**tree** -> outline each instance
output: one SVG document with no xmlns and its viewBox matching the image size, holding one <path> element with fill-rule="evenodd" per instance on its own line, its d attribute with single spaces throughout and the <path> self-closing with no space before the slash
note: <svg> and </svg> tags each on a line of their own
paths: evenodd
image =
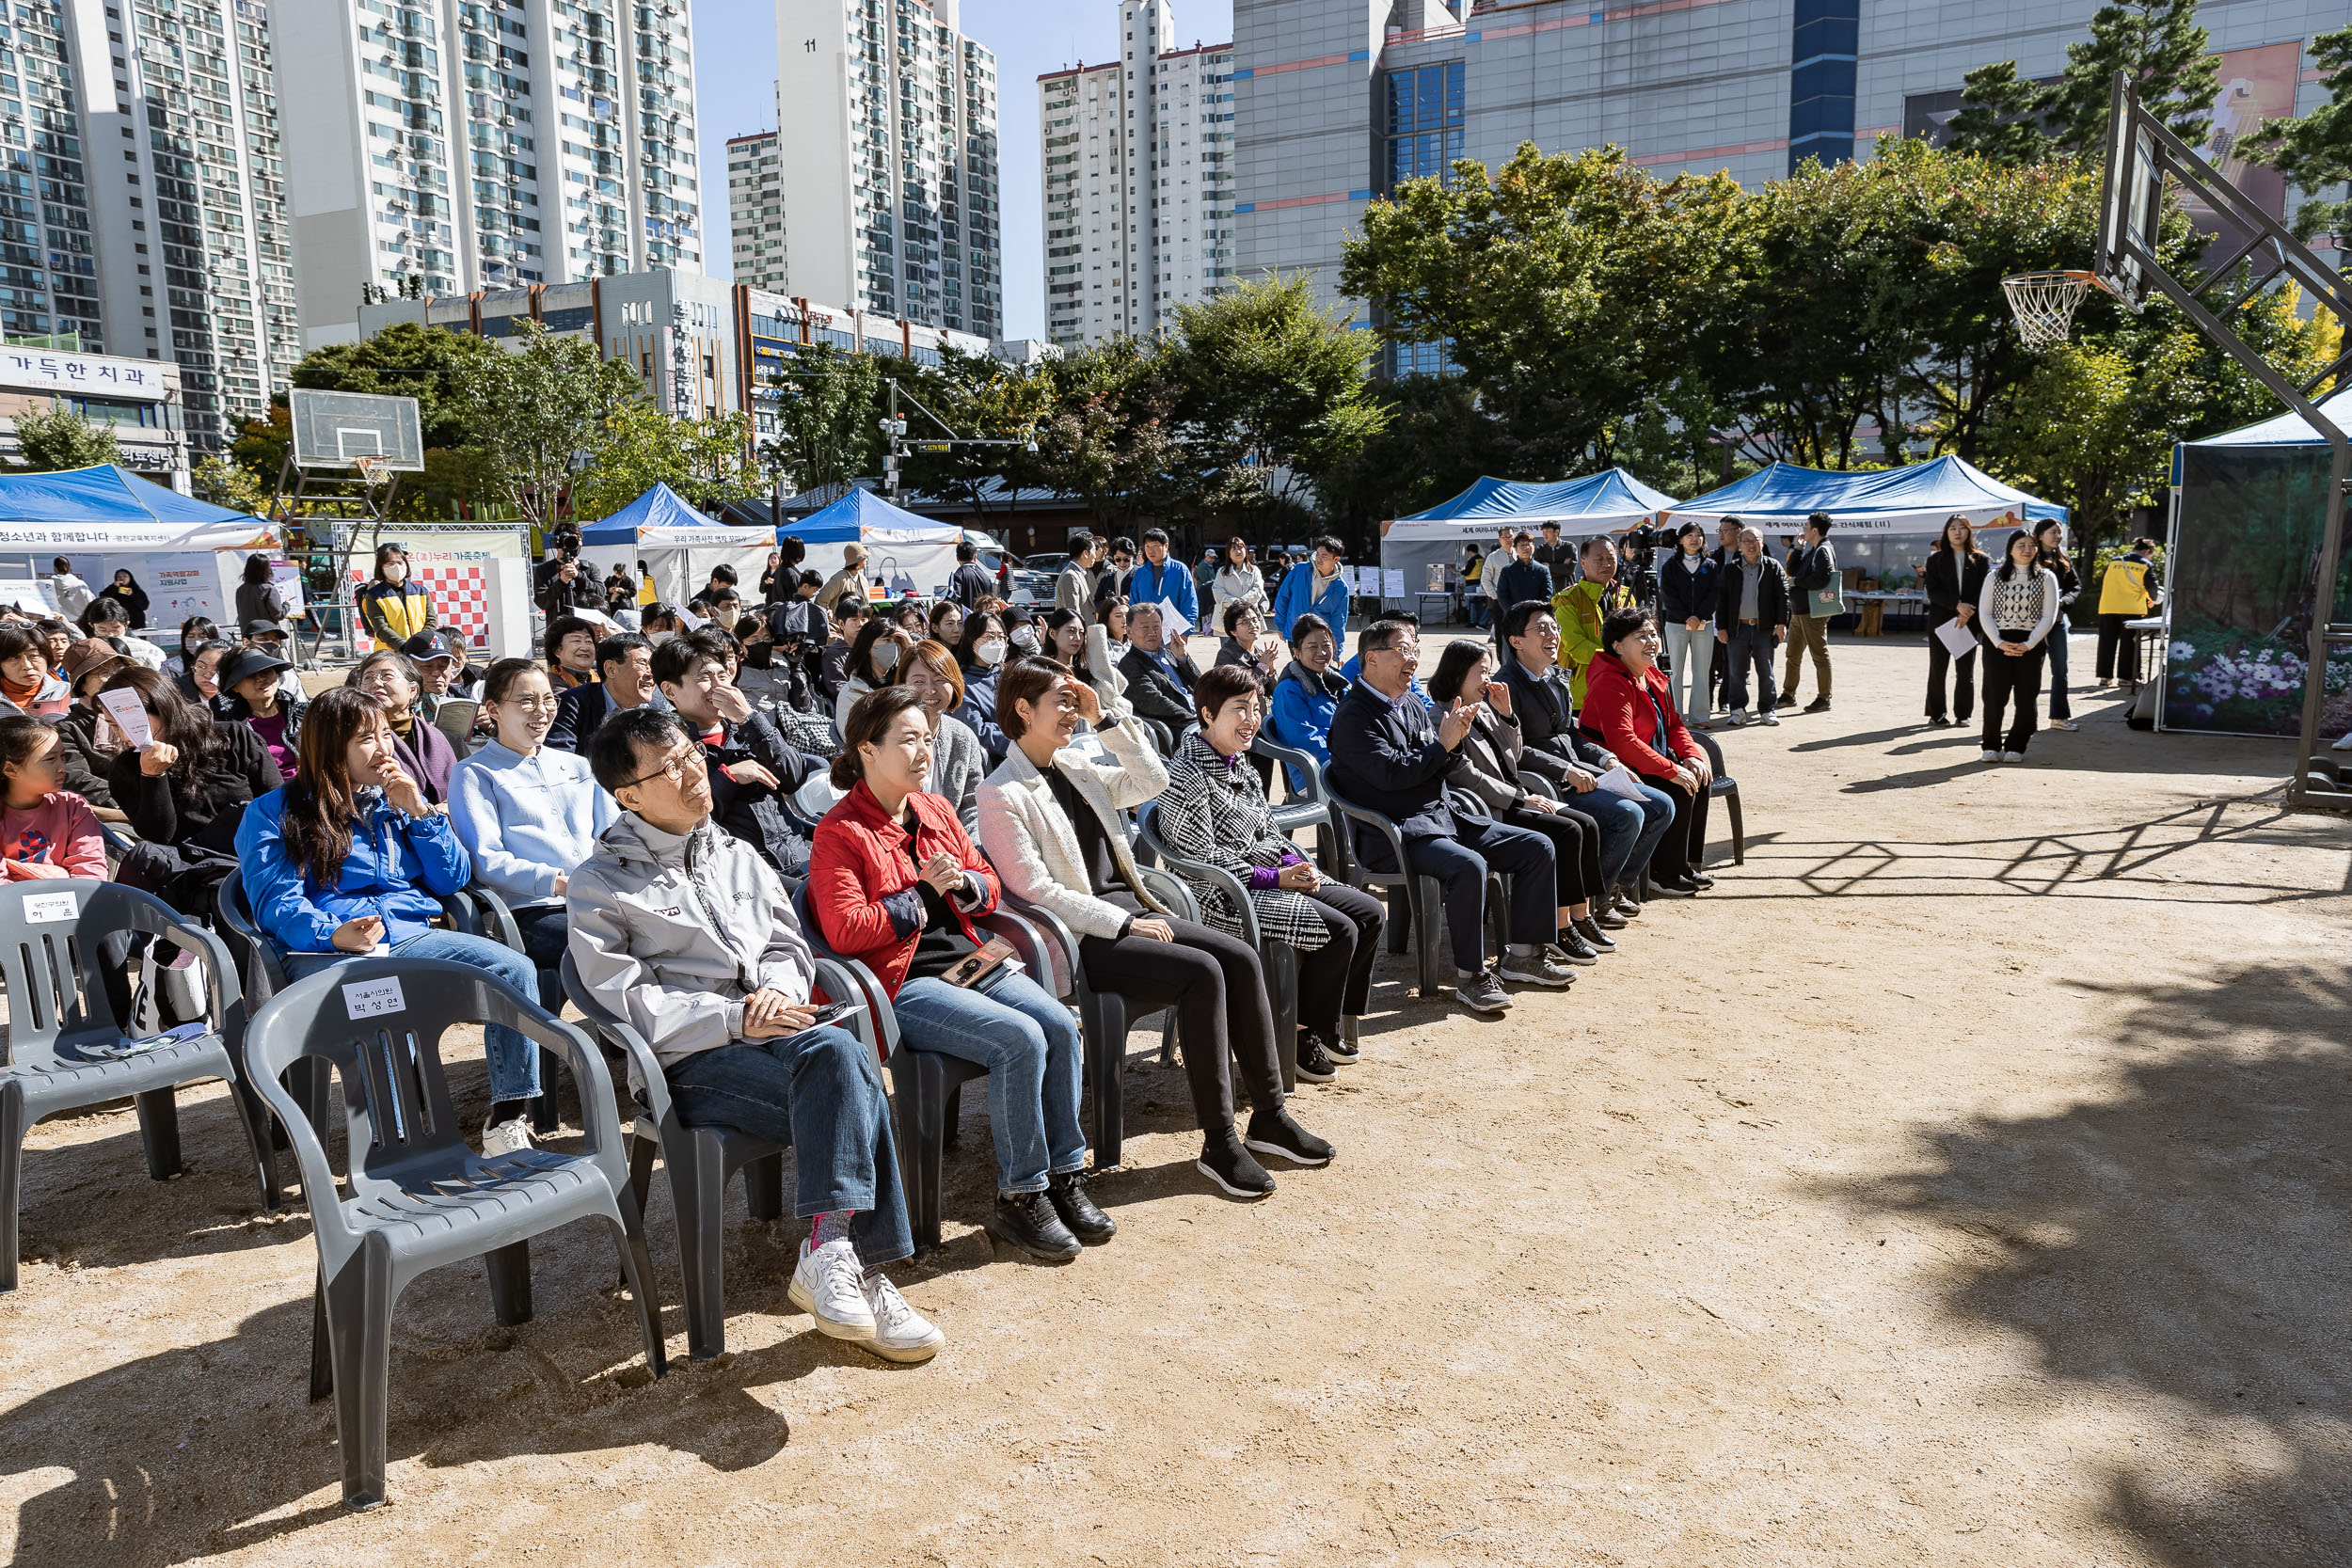
<svg viewBox="0 0 2352 1568">
<path fill-rule="evenodd" d="M 2056 144 L 2040 120 L 2048 90 L 2044 85 L 2020 77 L 2015 59 L 1979 66 L 1963 76 L 1963 107 L 1949 120 L 1946 150 L 1980 156 L 1996 165 L 2038 163 L 2053 155 Z"/>
<path fill-rule="evenodd" d="M 956 501 L 985 518 L 993 501 L 1009 509 L 1023 489 L 1044 487 L 1038 454 L 1026 451 L 1054 409 L 1055 388 L 1051 373 L 1041 367 L 1012 367 L 983 354 L 966 354 L 951 346 L 942 350 L 942 363 L 935 369 L 883 361 L 882 369 L 949 427 L 943 433 L 920 411 L 902 404 L 900 413 L 909 420 L 908 451 L 901 483 L 910 493 Z M 948 435 L 1009 443 L 1006 445 L 950 447 L 944 451 L 923 451 L 926 438 Z"/>
<path fill-rule="evenodd" d="M 2136 505 L 2147 504 L 2164 479 L 2173 445 L 2196 421 L 2198 344 L 2194 333 L 2175 330 L 2157 335 L 2149 350 L 2137 355 L 2103 343 L 2062 343 L 2039 355 L 2031 374 L 2004 404 L 1987 433 L 1981 454 L 1988 470 L 2046 499 L 2067 505 L 2075 544 L 2087 553 Z"/>
<path fill-rule="evenodd" d="M 639 378 L 625 363 L 604 360 L 596 342 L 577 337 L 552 335 L 537 323 L 524 324 L 519 349 L 494 351 L 466 373 L 469 444 L 485 458 L 490 494 L 516 508 L 526 520 L 545 530 L 562 517 L 577 454 L 588 452 L 605 420 L 622 404 L 644 399 Z"/>
<path fill-rule="evenodd" d="M 1160 515 L 1172 491 L 1171 474 L 1186 458 L 1175 431 L 1176 390 L 1165 377 L 1156 346 L 1121 337 L 1089 346 L 1048 367 L 1055 392 L 1054 412 L 1038 432 L 1037 473 L 1049 487 L 1078 497 L 1106 528 L 1145 515 Z"/>
<path fill-rule="evenodd" d="M 800 349 L 790 359 L 785 397 L 777 411 L 778 435 L 761 447 L 761 458 L 790 473 L 801 491 L 846 483 L 867 469 L 878 444 L 876 395 L 882 376 L 872 356 L 848 354 L 827 343 Z"/>
<path fill-rule="evenodd" d="M 761 494 L 765 486 L 751 455 L 751 418 L 746 414 L 714 413 L 698 420 L 674 418 L 642 399 L 622 403 L 608 415 L 588 447 L 589 464 L 573 483 L 572 511 L 579 517 L 602 517 L 627 505 L 658 483 L 667 484 L 705 512 Z"/>
<path fill-rule="evenodd" d="M 14 426 L 22 458 L 16 468 L 22 472 L 52 472 L 121 462 L 121 454 L 112 427 L 97 424 L 76 412 L 58 408 L 46 412 L 30 408 L 14 416 Z"/>
<path fill-rule="evenodd" d="M 2122 0 L 2103 6 L 2090 23 L 2090 40 L 2068 46 L 2066 69 L 2057 81 L 2042 85 L 2019 78 L 2015 60 L 1979 67 L 1963 77 L 1963 109 L 1951 120 L 1953 149 L 2004 163 L 2030 163 L 2063 154 L 2093 154 L 2104 146 L 2110 110 L 2112 75 L 2120 69 L 2132 77 L 2141 99 L 2181 140 L 2192 148 L 2203 146 L 2211 131 L 2210 112 L 2218 95 L 2218 57 L 2210 54 L 2210 34 L 2196 23 L 2197 0 Z"/>
<path fill-rule="evenodd" d="M 294 388 L 417 398 L 423 448 L 457 448 L 467 445 L 474 405 L 471 385 L 505 351 L 474 334 L 405 322 L 390 325 L 367 340 L 324 346 L 308 354 L 291 374 Z"/>
<path fill-rule="evenodd" d="M 192 486 L 196 499 L 250 515 L 260 515 L 269 504 L 269 493 L 245 467 L 214 453 L 199 460 L 193 472 Z"/>
<path fill-rule="evenodd" d="M 2256 134 L 2256 141 L 2276 140 L 2250 154 L 2254 160 L 2278 168 L 2305 198 L 2295 218 L 2294 230 L 2302 239 L 2341 234 L 2352 222 L 2352 199 L 2322 199 L 2323 193 L 2338 190 L 2352 181 L 2352 27 L 2314 38 L 2310 45 L 2312 61 L 2328 85 L 2327 100 L 2298 119 L 2269 120 Z"/>
</svg>

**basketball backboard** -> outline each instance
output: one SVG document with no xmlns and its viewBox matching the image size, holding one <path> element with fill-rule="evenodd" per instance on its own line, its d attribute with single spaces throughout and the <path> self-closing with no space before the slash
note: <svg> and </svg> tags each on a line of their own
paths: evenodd
<svg viewBox="0 0 2352 1568">
<path fill-rule="evenodd" d="M 392 471 L 420 472 L 424 467 L 418 401 L 407 397 L 296 388 L 289 393 L 294 466 L 306 469 L 355 468 L 359 457 L 382 458 Z"/>
<path fill-rule="evenodd" d="M 2148 268 L 2153 264 L 2166 185 L 2152 136 L 2140 116 L 2131 113 L 2129 94 L 2119 82 L 2109 122 L 2098 239 L 2093 266 L 2098 281 L 2131 311 L 2140 313 L 2146 302 Z"/>
</svg>

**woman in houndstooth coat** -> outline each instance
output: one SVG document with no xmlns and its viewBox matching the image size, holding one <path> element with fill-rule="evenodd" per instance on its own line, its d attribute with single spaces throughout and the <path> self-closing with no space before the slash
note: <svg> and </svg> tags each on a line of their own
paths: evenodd
<svg viewBox="0 0 2352 1568">
<path fill-rule="evenodd" d="M 1275 831 L 1263 785 L 1245 759 L 1265 711 L 1255 676 L 1239 665 L 1221 665 L 1201 675 L 1194 692 L 1201 725 L 1187 734 L 1168 764 L 1169 782 L 1153 807 L 1158 833 L 1175 855 L 1224 870 L 1246 887 L 1264 940 L 1285 942 L 1299 953 L 1299 1074 L 1314 1081 L 1330 1076 L 1329 1062 L 1357 1060 L 1360 1016 L 1367 1003 L 1384 909 L 1371 895 L 1324 879 L 1296 846 Z M 1204 924 L 1235 934 L 1241 924 L 1228 894 L 1202 881 L 1192 882 Z"/>
</svg>

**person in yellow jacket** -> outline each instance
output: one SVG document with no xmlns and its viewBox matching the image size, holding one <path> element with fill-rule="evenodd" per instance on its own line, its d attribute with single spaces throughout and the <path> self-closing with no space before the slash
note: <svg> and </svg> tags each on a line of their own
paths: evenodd
<svg viewBox="0 0 2352 1568">
<path fill-rule="evenodd" d="M 374 578 L 357 592 L 355 605 L 364 629 L 375 640 L 379 649 L 397 650 L 413 636 L 436 629 L 437 622 L 430 595 L 422 586 L 410 579 L 407 557 L 399 545 L 384 544 L 376 551 Z"/>
<path fill-rule="evenodd" d="M 2153 561 L 2156 542 L 2148 537 L 2136 537 L 2126 554 L 2108 562 L 2101 580 L 2097 654 L 2097 685 L 2103 689 L 2114 686 L 2119 645 L 2124 650 L 2122 679 L 2136 682 L 2141 678 L 2137 666 L 2137 644 L 2126 628 L 2128 621 L 2148 616 L 2162 590 Z"/>
<path fill-rule="evenodd" d="M 1634 605 L 1633 590 L 1614 580 L 1618 558 L 1613 542 L 1605 535 L 1585 539 L 1579 554 L 1580 579 L 1553 595 L 1551 605 L 1560 633 L 1559 661 L 1571 669 L 1571 700 L 1581 711 L 1584 700 L 1588 666 L 1602 648 L 1600 633 L 1603 621 L 1611 611 Z"/>
</svg>

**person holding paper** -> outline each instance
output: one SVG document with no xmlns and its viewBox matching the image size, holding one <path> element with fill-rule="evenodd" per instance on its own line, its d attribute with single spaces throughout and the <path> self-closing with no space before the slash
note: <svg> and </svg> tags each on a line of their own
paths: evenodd
<svg viewBox="0 0 2352 1568">
<path fill-rule="evenodd" d="M 1926 708 L 1928 723 L 1940 727 L 1968 723 L 1974 712 L 1978 639 L 1970 627 L 1991 562 L 1976 542 L 1973 522 L 1963 513 L 1949 515 L 1920 577 L 1930 606 L 1929 666 Z M 1949 710 L 1946 695 L 1947 669 L 1951 671 Z"/>
<path fill-rule="evenodd" d="M 0 781 L 5 781 L 5 798 L 0 800 L 0 872 L 8 880 L 75 878 L 103 880 L 108 877 L 103 832 L 88 801 L 63 787 L 63 742 L 54 726 L 28 716 L 14 714 L 0 718 Z"/>
<path fill-rule="evenodd" d="M 988 1069 L 989 1117 L 999 1168 L 993 1234 L 1031 1256 L 1058 1262 L 1111 1239 L 1117 1227 L 1087 1195 L 1088 1148 L 1079 1118 L 1082 1078 L 1081 1038 L 1070 1010 L 1028 976 L 998 961 L 967 979 L 964 974 L 990 940 L 974 920 L 993 911 L 1002 893 L 997 876 L 968 835 L 951 801 L 924 788 L 934 763 L 931 718 L 913 689 L 902 684 L 864 696 L 850 710 L 842 751 L 831 763 L 832 783 L 847 792 L 818 825 L 809 863 L 807 907 L 826 945 L 868 966 L 889 997 L 905 1046 L 969 1060 Z"/>
<path fill-rule="evenodd" d="M 1131 611 L 1147 603 L 1163 605 L 1182 618 L 1181 631 L 1187 631 L 1200 625 L 1198 587 L 1192 573 L 1169 555 L 1169 537 L 1163 529 L 1152 528 L 1141 536 L 1143 560 L 1127 578 L 1126 593 Z"/>
<path fill-rule="evenodd" d="M 1171 641 L 1164 634 L 1168 615 L 1158 602 L 1136 602 L 1129 610 L 1130 650 L 1117 667 L 1127 685 L 1126 698 L 1134 712 L 1158 742 L 1162 756 L 1172 753 L 1177 736 L 1193 722 L 1193 693 L 1196 677 L 1185 653 L 1181 634 Z"/>
<path fill-rule="evenodd" d="M 1602 647 L 1592 662 L 1586 699 L 1580 711 L 1581 723 L 1637 776 L 1666 792 L 1675 801 L 1675 816 L 1647 864 L 1652 889 L 1670 896 L 1689 896 L 1715 884 L 1701 868 L 1709 787 L 1714 778 L 1708 758 L 1673 709 L 1670 688 L 1656 662 L 1662 641 L 1651 612 L 1640 607 L 1613 610 L 1602 626 Z"/>
<path fill-rule="evenodd" d="M 244 722 L 220 721 L 182 696 L 176 685 L 157 673 L 131 667 L 113 675 L 102 689 L 100 699 L 129 743 L 109 765 L 109 784 L 116 800 L 142 840 L 174 847 L 191 847 L 224 857 L 232 853 L 242 820 L 251 803 L 279 788 L 285 780 L 260 736 Z"/>
</svg>

